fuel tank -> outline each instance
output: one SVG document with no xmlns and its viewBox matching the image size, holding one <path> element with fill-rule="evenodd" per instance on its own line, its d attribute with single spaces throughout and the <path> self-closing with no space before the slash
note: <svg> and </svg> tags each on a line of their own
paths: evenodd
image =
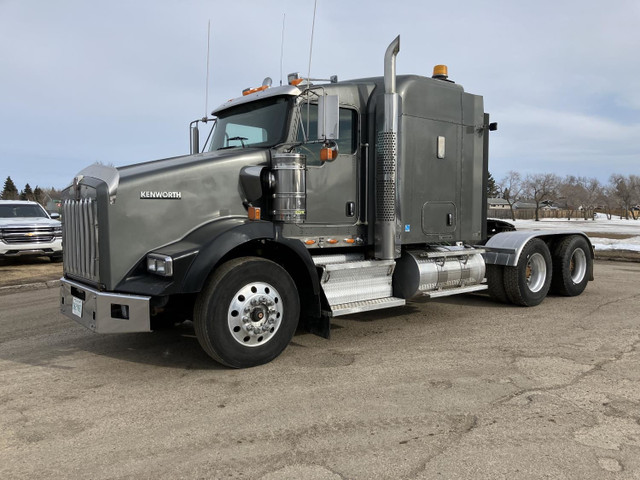
<svg viewBox="0 0 640 480">
<path fill-rule="evenodd" d="M 393 277 L 393 289 L 395 297 L 408 299 L 420 294 L 449 289 L 465 287 L 479 284 L 483 281 L 485 274 L 485 263 L 481 254 L 473 248 L 440 246 L 424 250 L 405 251 L 397 261 Z"/>
</svg>

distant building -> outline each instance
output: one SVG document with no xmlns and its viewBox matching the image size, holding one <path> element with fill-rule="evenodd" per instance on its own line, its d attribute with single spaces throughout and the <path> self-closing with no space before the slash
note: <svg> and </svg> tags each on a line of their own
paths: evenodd
<svg viewBox="0 0 640 480">
<path fill-rule="evenodd" d="M 514 209 L 519 210 L 535 210 L 536 208 L 536 204 L 534 203 L 522 201 L 519 201 L 514 204 Z"/>
<path fill-rule="evenodd" d="M 506 199 L 498 198 L 488 198 L 487 200 L 487 204 L 489 209 L 509 209 L 509 204 Z"/>
</svg>

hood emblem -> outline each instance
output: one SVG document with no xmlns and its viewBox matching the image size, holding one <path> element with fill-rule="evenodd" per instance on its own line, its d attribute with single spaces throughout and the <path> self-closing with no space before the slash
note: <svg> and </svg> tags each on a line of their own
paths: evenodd
<svg viewBox="0 0 640 480">
<path fill-rule="evenodd" d="M 179 191 L 140 191 L 140 199 L 181 199 L 183 193 Z"/>
</svg>

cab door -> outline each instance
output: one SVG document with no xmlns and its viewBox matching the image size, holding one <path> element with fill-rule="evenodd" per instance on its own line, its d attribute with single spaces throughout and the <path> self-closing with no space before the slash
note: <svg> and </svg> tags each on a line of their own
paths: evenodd
<svg viewBox="0 0 640 480">
<path fill-rule="evenodd" d="M 299 152 L 306 155 L 307 165 L 306 184 L 307 192 L 306 225 L 352 225 L 357 222 L 358 204 L 358 113 L 355 109 L 341 106 L 339 110 L 339 140 L 337 141 L 339 152 L 338 158 L 330 162 L 321 162 L 320 157 L 321 143 L 305 143 L 299 147 Z M 306 138 L 314 139 L 317 132 L 317 124 L 318 108 L 317 104 L 302 104 L 301 109 L 301 119 L 298 130 L 298 141 L 302 141 Z M 305 136 L 306 131 L 311 132 Z"/>
</svg>

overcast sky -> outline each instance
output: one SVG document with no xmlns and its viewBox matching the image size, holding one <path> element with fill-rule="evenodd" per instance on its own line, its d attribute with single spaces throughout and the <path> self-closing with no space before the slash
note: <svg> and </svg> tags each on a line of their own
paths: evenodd
<svg viewBox="0 0 640 480">
<path fill-rule="evenodd" d="M 211 19 L 211 66 L 208 110 L 240 94 L 243 88 L 258 86 L 267 75 L 279 84 L 282 23 L 286 13 L 283 72 L 307 71 L 314 0 L 231 1 L 205 0 L 170 1 L 0 0 L 0 182 L 10 175 L 20 190 L 26 185 L 64 188 L 79 170 L 96 161 L 117 166 L 188 153 L 188 122 L 205 114 L 207 23 Z M 398 73 L 431 75 L 433 64 L 448 64 L 450 77 L 469 92 L 484 95 L 485 107 L 500 129 L 491 135 L 490 170 L 497 180 L 513 169 L 524 173 L 551 173 L 593 176 L 606 181 L 611 173 L 640 174 L 640 1 L 455 1 L 380 1 L 318 0 L 311 76 L 338 75 L 340 79 L 382 75 L 384 50 L 397 34 L 401 34 L 401 48 L 397 61 Z"/>
</svg>

